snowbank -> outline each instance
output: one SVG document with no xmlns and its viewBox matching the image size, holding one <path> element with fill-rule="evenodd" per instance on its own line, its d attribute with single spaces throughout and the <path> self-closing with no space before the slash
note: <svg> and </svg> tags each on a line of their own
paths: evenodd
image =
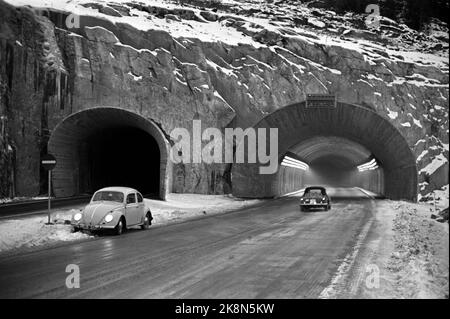
<svg viewBox="0 0 450 319">
<path fill-rule="evenodd" d="M 380 270 L 380 283 L 377 289 L 368 289 L 362 281 L 359 298 L 393 298 L 398 299 L 449 298 L 449 229 L 448 223 L 440 223 L 430 218 L 432 212 L 430 205 L 386 200 L 378 202 L 378 206 L 375 216 L 376 222 L 374 228 L 375 234 L 367 245 L 363 265 L 377 265 Z M 362 278 L 366 278 L 367 274 L 363 274 Z"/>
<path fill-rule="evenodd" d="M 45 200 L 49 197 L 41 196 L 38 196 L 34 197 L 23 197 L 5 198 L 0 198 L 0 204 L 7 203 L 18 202 L 22 201 L 35 200 Z"/>
<path fill-rule="evenodd" d="M 393 252 L 392 252 L 388 267 L 396 281 L 395 292 L 405 298 L 449 298 L 449 270 L 448 266 L 449 256 L 449 232 L 448 224 L 444 224 L 436 222 L 430 219 L 430 209 L 428 205 L 422 205 L 403 202 L 404 203 L 390 203 L 387 205 L 398 212 L 393 220 L 395 247 Z"/>
<path fill-rule="evenodd" d="M 9 251 L 15 249 L 28 249 L 53 243 L 91 238 L 94 237 L 87 234 L 81 233 L 73 233 L 70 225 L 64 224 L 65 219 L 70 220 L 71 218 L 72 210 L 68 211 L 56 211 L 52 219 L 57 224 L 51 225 L 44 225 L 48 221 L 47 216 L 41 216 L 4 220 L 0 221 L 0 252 Z"/>
<path fill-rule="evenodd" d="M 340 260 L 342 271 L 338 270 L 338 279 L 323 291 L 321 297 L 326 298 L 392 299 L 441 299 L 449 297 L 449 223 L 441 223 L 431 218 L 432 206 L 425 204 L 420 204 L 401 201 L 383 200 L 378 200 L 373 203 L 372 216 L 368 219 L 364 227 L 369 227 L 368 235 L 359 246 L 359 238 L 363 232 L 358 235 L 358 241 L 354 249 L 356 256 Z"/>
</svg>

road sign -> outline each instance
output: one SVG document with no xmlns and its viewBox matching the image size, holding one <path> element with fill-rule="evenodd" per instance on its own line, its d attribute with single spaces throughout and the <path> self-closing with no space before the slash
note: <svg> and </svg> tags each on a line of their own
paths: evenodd
<svg viewBox="0 0 450 319">
<path fill-rule="evenodd" d="M 53 155 L 49 154 L 45 155 L 41 158 L 41 164 L 48 172 L 48 220 L 47 224 L 49 225 L 53 224 L 51 222 L 51 182 L 52 176 L 51 171 L 56 165 L 56 159 Z"/>
<path fill-rule="evenodd" d="M 337 101 L 336 100 L 336 96 L 331 94 L 309 94 L 307 95 L 306 104 L 306 108 L 336 108 Z"/>
<path fill-rule="evenodd" d="M 45 169 L 50 171 L 51 170 L 56 166 L 56 159 L 53 155 L 49 154 L 45 155 L 44 155 L 41 160 L 41 164 L 44 168 Z"/>
</svg>

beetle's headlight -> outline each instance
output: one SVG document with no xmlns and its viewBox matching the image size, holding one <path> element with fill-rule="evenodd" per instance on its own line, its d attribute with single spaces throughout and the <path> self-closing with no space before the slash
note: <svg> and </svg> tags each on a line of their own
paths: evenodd
<svg viewBox="0 0 450 319">
<path fill-rule="evenodd" d="M 76 213 L 73 218 L 74 218 L 75 221 L 77 221 L 81 220 L 82 216 L 82 214 L 80 213 Z"/>
<path fill-rule="evenodd" d="M 110 222 L 113 220 L 113 215 L 109 213 L 109 215 L 108 213 L 105 217 L 105 222 L 109 223 Z"/>
</svg>

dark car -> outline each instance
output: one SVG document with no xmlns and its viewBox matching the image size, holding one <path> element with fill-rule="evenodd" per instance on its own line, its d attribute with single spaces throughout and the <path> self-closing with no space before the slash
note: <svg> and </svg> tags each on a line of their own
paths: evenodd
<svg viewBox="0 0 450 319">
<path fill-rule="evenodd" d="M 328 196 L 324 187 L 316 186 L 312 186 L 305 189 L 304 193 L 300 199 L 300 205 L 301 211 L 305 211 L 311 208 L 322 208 L 326 210 L 331 209 L 331 204 L 329 196 Z"/>
</svg>

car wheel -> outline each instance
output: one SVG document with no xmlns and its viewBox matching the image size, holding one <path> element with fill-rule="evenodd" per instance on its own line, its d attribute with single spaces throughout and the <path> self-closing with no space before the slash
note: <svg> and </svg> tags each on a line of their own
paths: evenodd
<svg viewBox="0 0 450 319">
<path fill-rule="evenodd" d="M 331 206 L 330 203 L 327 207 L 327 210 L 331 210 Z"/>
<path fill-rule="evenodd" d="M 144 224 L 141 225 L 141 229 L 148 229 L 151 224 L 151 218 L 152 220 L 150 212 L 147 212 L 147 213 L 144 220 Z"/>
<path fill-rule="evenodd" d="M 123 218 L 120 218 L 120 219 L 118 223 L 114 229 L 115 235 L 121 235 L 123 232 L 125 226 Z"/>
<path fill-rule="evenodd" d="M 74 226 L 72 230 L 73 233 L 78 232 L 81 230 L 79 229 L 81 228 L 77 227 Z"/>
</svg>

